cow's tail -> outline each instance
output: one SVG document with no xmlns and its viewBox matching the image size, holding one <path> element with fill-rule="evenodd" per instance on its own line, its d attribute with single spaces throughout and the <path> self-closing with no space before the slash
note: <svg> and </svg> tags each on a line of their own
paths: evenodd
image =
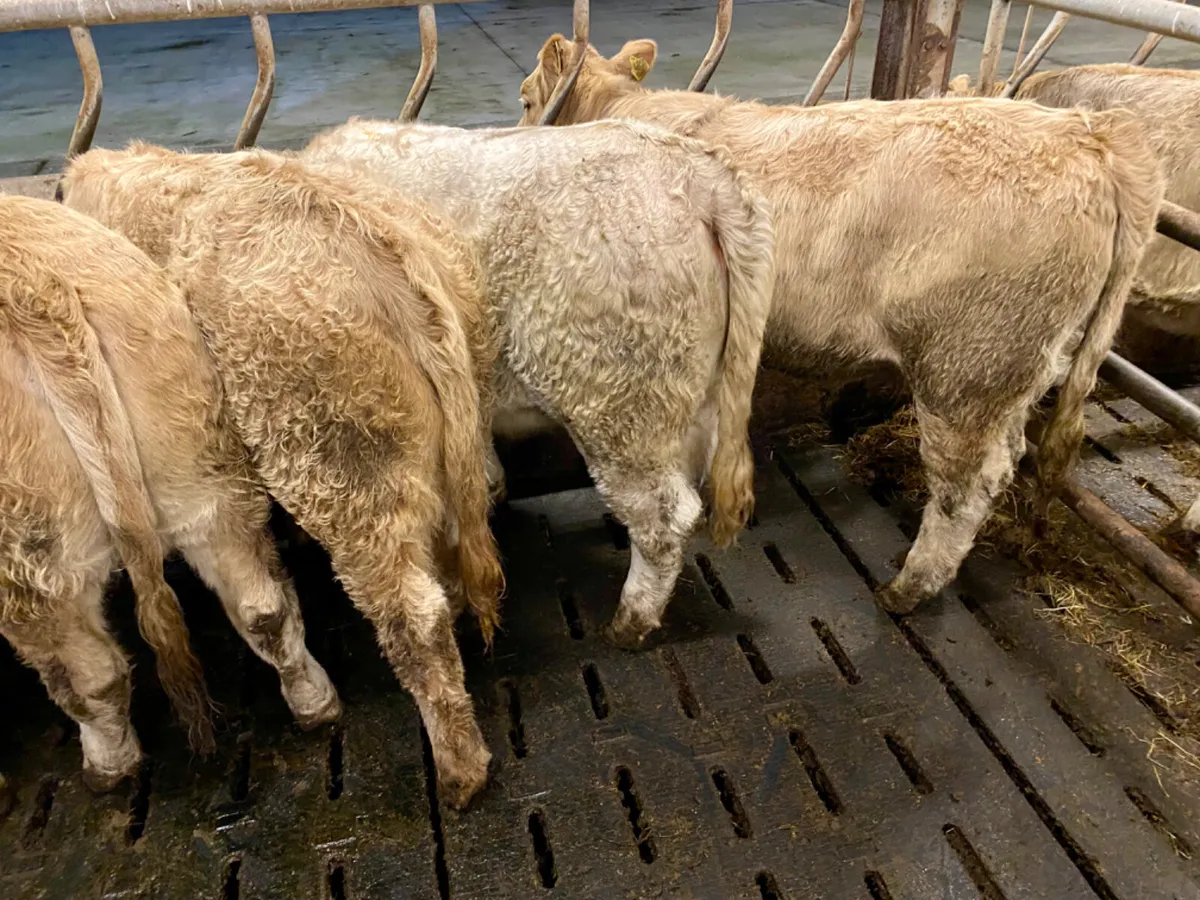
<svg viewBox="0 0 1200 900">
<path fill-rule="evenodd" d="M 138 628 L 155 654 L 160 682 L 188 733 L 193 750 L 206 754 L 215 750 L 210 703 L 201 665 L 190 649 L 188 631 L 178 599 L 163 577 L 163 550 L 156 531 L 155 514 L 144 479 L 132 430 L 110 369 L 75 291 L 57 278 L 48 277 L 15 296 L 9 310 L 24 354 L 37 374 L 45 394 L 88 479 L 100 513 L 124 563 L 135 590 Z"/>
<path fill-rule="evenodd" d="M 430 304 L 436 329 L 412 342 L 413 350 L 438 394 L 443 416 L 443 454 L 446 477 L 447 498 L 458 527 L 457 559 L 468 605 L 477 619 L 486 642 L 490 643 L 499 619 L 499 600 L 504 581 L 496 545 L 489 523 L 490 500 L 485 441 L 490 441 L 490 368 L 487 364 L 485 306 L 480 284 L 462 247 L 455 265 L 438 266 L 435 272 L 424 254 L 408 253 L 405 258 L 406 272 Z M 441 245 L 444 250 L 457 243 L 448 233 Z"/>
<path fill-rule="evenodd" d="M 1111 264 L 1105 281 L 1059 393 L 1057 403 L 1042 436 L 1037 458 L 1042 510 L 1066 477 L 1084 435 L 1083 406 L 1095 383 L 1097 372 L 1115 338 L 1134 278 L 1146 245 L 1154 235 L 1156 219 L 1164 188 L 1159 163 L 1132 114 L 1122 110 L 1087 114 L 1093 136 L 1097 139 L 1107 160 L 1113 188 L 1116 216 Z"/>
<path fill-rule="evenodd" d="M 726 173 L 715 186 L 711 228 L 725 260 L 727 275 L 727 329 L 718 399 L 718 425 L 716 446 L 710 469 L 711 499 L 710 533 L 715 545 L 728 546 L 748 521 L 754 509 L 754 466 L 749 442 L 748 429 L 753 392 L 775 280 L 774 238 L 771 205 L 729 163 L 723 154 L 712 150 L 725 165 Z"/>
</svg>

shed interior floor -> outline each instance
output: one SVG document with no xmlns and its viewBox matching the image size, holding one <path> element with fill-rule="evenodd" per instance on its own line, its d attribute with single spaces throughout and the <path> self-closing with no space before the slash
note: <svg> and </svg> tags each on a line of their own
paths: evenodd
<svg viewBox="0 0 1200 900">
<path fill-rule="evenodd" d="M 1156 767 L 1140 740 L 1166 727 L 1091 649 L 1069 643 L 1014 587 L 1020 567 L 976 553 L 954 589 L 910 618 L 894 620 L 873 605 L 869 587 L 888 577 L 907 542 L 902 509 L 848 482 L 831 449 L 807 443 L 759 460 L 757 522 L 733 551 L 695 542 L 663 630 L 641 654 L 614 650 L 597 633 L 614 609 L 629 558 L 626 536 L 586 487 L 514 501 L 496 515 L 509 585 L 504 631 L 488 654 L 467 620 L 461 630 L 470 688 L 497 765 L 493 781 L 471 810 L 460 815 L 437 804 L 420 718 L 378 654 L 369 626 L 347 603 L 312 544 L 286 552 L 304 604 L 310 645 L 341 691 L 347 709 L 341 725 L 305 735 L 291 724 L 273 673 L 244 650 L 209 596 L 181 566 L 173 572 L 226 724 L 215 760 L 195 761 L 173 726 L 130 615 L 128 590 L 118 590 L 111 608 L 126 646 L 137 648 L 135 721 L 151 760 L 138 783 L 98 799 L 80 781 L 78 738 L 29 673 L 7 658 L 2 669 L 12 724 L 0 761 L 17 789 L 17 806 L 0 824 L 0 882 L 9 897 L 417 898 L 637 897 L 948 898 L 1200 897 L 1193 851 L 1200 843 L 1193 786 Z"/>
</svg>

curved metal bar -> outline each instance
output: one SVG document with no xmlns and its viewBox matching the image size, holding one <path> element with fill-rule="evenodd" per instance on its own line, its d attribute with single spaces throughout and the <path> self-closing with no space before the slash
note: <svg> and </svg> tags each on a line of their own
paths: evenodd
<svg viewBox="0 0 1200 900">
<path fill-rule="evenodd" d="M 269 23 L 266 15 L 255 13 L 250 18 L 258 65 L 258 76 L 254 92 L 233 147 L 235 151 L 241 150 L 254 145 L 273 95 L 275 80 L 275 62 L 273 44 Z"/>
<path fill-rule="evenodd" d="M 979 91 L 988 91 L 995 81 L 1007 26 L 1012 0 L 993 0 L 990 11 L 982 52 L 978 83 Z"/>
<path fill-rule="evenodd" d="M 1013 98 L 1021 86 L 1032 74 L 1061 34 L 1070 18 L 1069 14 L 1057 12 L 1039 39 L 1030 49 L 1029 53 L 1017 67 L 999 96 L 1006 99 Z M 979 88 L 986 96 L 986 87 L 982 81 Z"/>
<path fill-rule="evenodd" d="M 1130 64 L 1140 66 L 1144 64 L 1163 39 L 1163 35 L 1152 33 L 1148 33 L 1145 39 L 1130 59 Z"/>
<path fill-rule="evenodd" d="M 575 50 L 567 72 L 560 74 L 558 82 L 539 121 L 539 125 L 552 125 L 556 120 L 577 80 L 586 58 L 589 42 L 590 10 L 589 0 L 574 0 L 573 19 L 574 41 Z"/>
<path fill-rule="evenodd" d="M 70 26 L 69 31 L 80 65 L 83 78 L 84 94 L 67 152 L 68 159 L 87 151 L 92 143 L 100 115 L 103 95 L 103 82 L 100 64 L 89 30 L 86 26 Z"/>
<path fill-rule="evenodd" d="M 687 90 L 695 92 L 703 92 L 723 57 L 731 30 L 733 7 L 733 0 L 718 0 L 717 18 L 713 40 L 701 64 L 694 75 Z"/>
<path fill-rule="evenodd" d="M 1073 479 L 1068 479 L 1062 487 L 1060 498 L 1077 515 L 1091 526 L 1109 543 L 1170 595 L 1194 618 L 1200 619 L 1200 585 L 1185 567 L 1169 556 L 1138 529 L 1104 503 L 1100 498 Z"/>
<path fill-rule="evenodd" d="M 1176 0 L 1033 0 L 1036 5 L 1114 24 L 1162 34 L 1200 44 L 1200 9 L 1186 6 Z"/>
<path fill-rule="evenodd" d="M 0 31 L 11 31 L 68 27 L 72 25 L 101 25 L 217 18 L 236 18 L 256 14 L 299 13 L 355 10 L 419 5 L 422 0 L 0 0 Z M 478 0 L 430 0 L 435 3 L 474 2 Z"/>
<path fill-rule="evenodd" d="M 1157 416 L 1193 440 L 1200 443 L 1200 407 L 1117 354 L 1109 351 L 1098 372 L 1102 377 Z"/>
<path fill-rule="evenodd" d="M 819 72 L 802 104 L 806 107 L 816 106 L 843 62 L 855 46 L 861 33 L 865 4 L 865 0 L 850 0 L 846 23 L 842 33 L 826 61 Z"/>
<path fill-rule="evenodd" d="M 1014 75 L 1022 59 L 1034 9 L 1033 5 L 1029 4 L 1019 40 L 1017 49 L 1014 60 L 1013 71 Z"/>
<path fill-rule="evenodd" d="M 852 88 L 852 82 L 856 53 L 857 41 L 852 46 L 847 61 L 847 72 L 844 91 L 843 101 L 847 103 L 850 99 Z"/>
<path fill-rule="evenodd" d="M 403 122 L 415 121 L 418 116 L 430 89 L 437 65 L 438 51 L 438 40 L 434 5 L 430 3 L 420 5 L 418 13 L 421 47 L 421 60 L 419 70 L 400 113 L 399 120 Z"/>
<path fill-rule="evenodd" d="M 1150 56 L 1162 41 L 1163 35 L 1150 32 L 1133 55 L 1130 60 L 1131 65 L 1139 66 L 1144 65 Z M 1187 4 L 1190 0 L 1179 0 L 1182 4 Z"/>
</svg>

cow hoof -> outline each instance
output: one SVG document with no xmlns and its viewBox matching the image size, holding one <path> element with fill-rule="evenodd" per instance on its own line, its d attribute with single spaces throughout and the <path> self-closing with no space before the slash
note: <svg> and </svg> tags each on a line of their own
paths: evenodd
<svg viewBox="0 0 1200 900">
<path fill-rule="evenodd" d="M 335 722 L 341 717 L 342 707 L 336 690 L 324 669 L 314 660 L 310 660 L 307 669 L 307 677 L 291 681 L 283 693 L 295 720 L 301 729 L 307 731 L 323 725 Z"/>
<path fill-rule="evenodd" d="M 890 582 L 877 589 L 875 596 L 879 605 L 889 612 L 900 615 L 910 614 L 920 603 L 922 599 L 919 595 L 913 595 L 900 592 L 893 587 L 894 582 Z"/>
<path fill-rule="evenodd" d="M 604 639 L 618 648 L 629 651 L 638 651 L 642 649 L 648 632 L 640 632 L 632 627 L 623 627 L 617 626 L 612 623 L 604 625 L 601 632 Z"/>
<path fill-rule="evenodd" d="M 103 794 L 112 791 L 127 779 L 132 779 L 137 775 L 140 766 L 135 766 L 129 771 L 121 771 L 109 773 L 100 771 L 85 764 L 82 773 L 83 782 L 92 793 Z"/>
<path fill-rule="evenodd" d="M 294 717 L 299 727 L 305 731 L 310 731 L 324 725 L 338 722 L 342 715 L 342 706 L 336 692 L 323 706 L 309 713 L 304 714 L 296 713 Z"/>
<path fill-rule="evenodd" d="M 438 798 L 453 810 L 464 811 L 469 807 L 472 801 L 487 784 L 491 754 L 484 749 L 482 758 L 468 768 L 456 768 L 456 772 L 444 775 L 439 772 L 438 779 Z"/>
<path fill-rule="evenodd" d="M 4 776 L 0 774 L 0 820 L 2 820 L 11 812 L 15 805 L 16 796 L 15 791 L 10 781 Z"/>
</svg>

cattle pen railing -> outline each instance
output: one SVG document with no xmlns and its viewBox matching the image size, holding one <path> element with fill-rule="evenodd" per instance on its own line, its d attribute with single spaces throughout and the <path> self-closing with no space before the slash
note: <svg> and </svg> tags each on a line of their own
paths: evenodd
<svg viewBox="0 0 1200 900">
<path fill-rule="evenodd" d="M 100 117 L 103 95 L 101 65 L 91 38 L 91 27 L 134 23 L 248 17 L 259 67 L 256 84 L 234 144 L 236 150 L 255 144 L 272 98 L 275 81 L 275 60 L 268 15 L 417 6 L 422 60 L 399 114 L 401 121 L 417 119 L 436 72 L 438 44 L 435 5 L 481 0 L 130 0 L 5 0 L 0 7 L 0 32 L 67 27 L 83 74 L 84 94 L 67 152 L 68 159 L 89 149 Z M 880 99 L 941 95 L 947 87 L 964 0 L 884 0 L 870 96 Z M 1056 10 L 1056 16 L 1005 85 L 1004 96 L 1011 97 L 1049 50 L 1072 14 L 1148 31 L 1132 61 L 1142 64 L 1164 34 L 1200 44 L 1200 10 L 1171 0 L 1029 0 L 1029 4 Z M 1200 582 L 1116 512 L 1071 479 L 1062 495 L 1068 505 L 1200 621 Z M 1106 380 L 1189 437 L 1200 443 L 1200 408 L 1112 352 L 1101 370 Z M 843 64 L 848 63 L 845 98 L 849 98 L 855 50 L 862 32 L 865 0 L 848 0 L 847 19 L 842 33 L 803 101 L 804 106 L 816 105 Z M 541 122 L 552 125 L 566 101 L 584 63 L 590 32 L 589 0 L 573 0 L 573 54 L 548 103 Z M 732 25 L 733 0 L 718 0 L 714 37 L 688 88 L 696 92 L 705 90 L 727 47 Z M 980 84 L 991 84 L 995 78 L 1013 0 L 992 0 L 980 70 Z M 1200 252 L 1200 214 L 1166 202 L 1159 215 L 1158 231 Z"/>
<path fill-rule="evenodd" d="M 287 14 L 417 6 L 422 58 L 414 81 L 400 111 L 400 119 L 410 121 L 417 117 L 430 88 L 436 68 L 438 44 L 434 6 L 440 3 L 476 2 L 480 0 L 318 0 L 9 0 L 0 7 L 0 32 L 60 28 L 68 28 L 83 75 L 84 95 L 67 151 L 68 159 L 89 149 L 100 117 L 103 95 L 101 65 L 91 37 L 90 28 L 96 26 L 219 18 L 249 17 L 257 59 L 258 73 L 255 88 L 234 144 L 235 151 L 255 144 L 273 95 L 275 79 L 275 57 L 268 16 L 272 14 Z"/>
</svg>

